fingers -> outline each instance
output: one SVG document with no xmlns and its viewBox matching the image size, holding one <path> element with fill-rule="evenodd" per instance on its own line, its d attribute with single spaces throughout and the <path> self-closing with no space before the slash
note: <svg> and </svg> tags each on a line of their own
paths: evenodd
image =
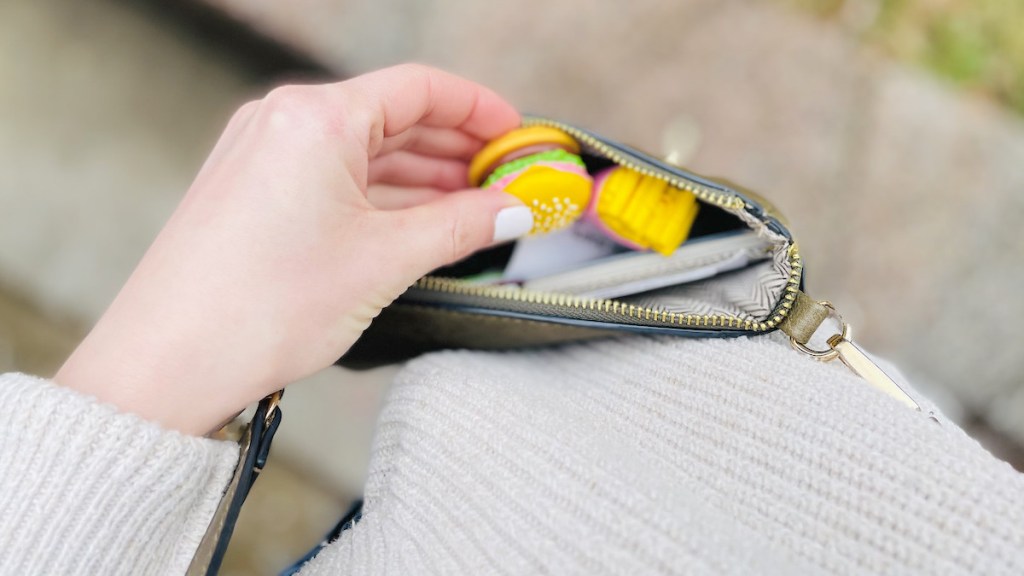
<svg viewBox="0 0 1024 576">
<path fill-rule="evenodd" d="M 468 187 L 466 165 L 460 161 L 425 157 L 405 151 L 398 151 L 374 159 L 370 162 L 367 179 L 369 184 L 388 184 L 400 186 L 415 186 L 430 187 L 446 190 L 464 189 Z"/>
<path fill-rule="evenodd" d="M 403 150 L 427 156 L 443 158 L 459 159 L 469 161 L 484 145 L 483 141 L 463 132 L 453 129 L 424 126 L 415 126 L 396 135 L 385 138 L 378 152 L 378 156 L 399 150 Z"/>
<path fill-rule="evenodd" d="M 518 112 L 491 90 L 459 77 L 420 65 L 403 65 L 367 74 L 344 82 L 319 86 L 284 86 L 271 91 L 255 108 L 261 130 L 272 131 L 265 139 L 286 143 L 289 150 L 312 146 L 324 151 L 324 139 L 341 148 L 324 152 L 341 158 L 344 168 L 363 191 L 371 183 L 430 187 L 449 190 L 465 187 L 465 165 L 487 140 L 511 130 L 521 122 Z"/>
<path fill-rule="evenodd" d="M 468 190 L 446 194 L 434 201 L 411 208 L 380 214 L 385 218 L 390 243 L 404 247 L 394 252 L 393 257 L 397 260 L 393 269 L 402 273 L 405 286 L 432 270 L 463 258 L 476 251 L 499 242 L 510 240 L 528 232 L 533 224 L 530 210 L 515 198 L 502 192 L 483 190 Z"/>
<path fill-rule="evenodd" d="M 348 103 L 356 103 L 361 110 L 349 108 L 352 112 L 365 112 L 362 126 L 356 125 L 357 135 L 364 143 L 371 157 L 379 150 L 385 138 L 399 134 L 419 124 L 440 128 L 454 128 L 481 140 L 491 139 L 517 126 L 520 122 L 519 114 L 512 106 L 489 89 L 468 80 L 431 68 L 412 64 L 384 69 L 332 86 L 341 92 Z"/>
<path fill-rule="evenodd" d="M 435 188 L 423 187 L 409 187 L 378 184 L 369 187 L 367 193 L 367 199 L 373 207 L 382 210 L 398 210 L 412 207 L 434 201 L 448 193 Z"/>
</svg>

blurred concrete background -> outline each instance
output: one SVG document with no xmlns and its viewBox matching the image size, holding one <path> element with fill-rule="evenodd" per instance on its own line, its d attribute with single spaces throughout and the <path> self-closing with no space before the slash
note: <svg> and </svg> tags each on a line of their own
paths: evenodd
<svg viewBox="0 0 1024 576">
<path fill-rule="evenodd" d="M 466 0 L 208 0 L 204 3 L 39 0 L 0 5 L 0 367 L 50 375 L 106 306 L 182 194 L 234 108 L 281 82 L 348 76 L 408 59 L 437 65 L 493 86 L 522 109 L 578 123 L 658 153 L 683 150 L 693 170 L 734 179 L 772 199 L 791 220 L 805 254 L 810 294 L 832 300 L 856 327 L 862 344 L 899 364 L 993 450 L 1019 467 L 1024 463 L 1024 360 L 1019 325 L 1024 316 L 1024 236 L 1017 232 L 1024 210 L 1024 8 L 1017 0 L 712 0 L 483 3 Z M 272 573 L 317 539 L 360 488 L 375 416 L 393 369 L 359 374 L 332 369 L 288 393 L 286 420 L 265 480 L 258 483 L 240 526 L 226 574 Z"/>
</svg>

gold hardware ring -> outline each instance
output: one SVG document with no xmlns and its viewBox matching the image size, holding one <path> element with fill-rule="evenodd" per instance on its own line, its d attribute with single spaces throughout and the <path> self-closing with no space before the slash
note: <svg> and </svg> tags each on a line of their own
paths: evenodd
<svg viewBox="0 0 1024 576">
<path fill-rule="evenodd" d="M 828 362 L 837 358 L 840 354 L 838 350 L 831 346 L 827 349 L 823 350 L 815 350 L 799 342 L 794 338 L 790 336 L 790 342 L 792 347 L 797 350 L 823 362 Z M 843 317 L 839 313 L 831 302 L 827 301 L 820 301 L 819 304 L 830 310 L 830 314 L 839 322 L 841 329 L 841 333 L 835 335 L 829 339 L 830 343 L 836 336 L 843 340 L 849 341 L 852 336 L 852 330 L 849 324 L 844 321 Z"/>
</svg>

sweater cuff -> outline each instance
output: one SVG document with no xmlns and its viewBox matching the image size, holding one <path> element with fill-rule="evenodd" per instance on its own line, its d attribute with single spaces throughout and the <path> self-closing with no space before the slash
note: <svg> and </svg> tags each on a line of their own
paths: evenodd
<svg viewBox="0 0 1024 576">
<path fill-rule="evenodd" d="M 33 573 L 62 574 L 92 573 L 117 574 L 184 573 L 212 517 L 237 462 L 238 444 L 187 436 L 106 405 L 96 399 L 44 380 L 20 374 L 0 374 L 0 399 L 3 403 L 3 415 L 0 419 L 0 574 Z"/>
</svg>

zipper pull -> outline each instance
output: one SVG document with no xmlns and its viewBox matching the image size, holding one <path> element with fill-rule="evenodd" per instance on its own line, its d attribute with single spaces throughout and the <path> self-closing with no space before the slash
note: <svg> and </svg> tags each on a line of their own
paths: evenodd
<svg viewBox="0 0 1024 576">
<path fill-rule="evenodd" d="M 837 358 L 852 371 L 874 387 L 912 409 L 922 411 L 917 401 L 906 391 L 858 346 L 852 340 L 852 328 L 842 317 L 831 303 L 827 301 L 815 302 L 802 292 L 797 292 L 790 313 L 779 328 L 790 337 L 790 342 L 793 348 L 822 362 L 832 361 Z M 810 349 L 806 343 L 817 329 L 828 317 L 834 317 L 840 326 L 840 331 L 827 339 L 828 348 L 823 350 Z M 929 418 L 939 422 L 933 412 L 928 412 Z"/>
</svg>

